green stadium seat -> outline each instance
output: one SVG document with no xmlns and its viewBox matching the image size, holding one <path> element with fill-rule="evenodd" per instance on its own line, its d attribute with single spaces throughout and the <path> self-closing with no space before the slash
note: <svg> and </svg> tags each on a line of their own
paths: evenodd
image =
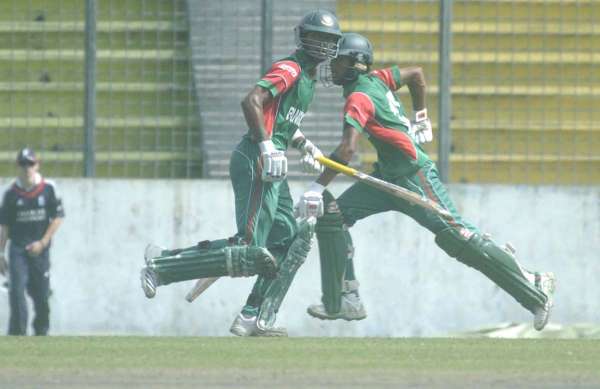
<svg viewBox="0 0 600 389">
<path fill-rule="evenodd" d="M 190 71 L 185 13 L 185 0 L 153 2 L 135 0 L 124 2 L 98 2 L 97 19 L 96 112 L 96 169 L 98 177 L 185 177 L 201 175 L 198 120 Z M 27 145 L 34 147 L 43 159 L 46 172 L 54 176 L 81 176 L 83 171 L 83 135 L 85 3 L 74 0 L 55 2 L 33 0 L 26 2 L 9 1 L 0 3 L 0 97 L 5 104 L 0 104 L 0 131 L 9 136 L 0 137 L 0 175 L 14 175 L 12 162 L 17 148 Z"/>
</svg>

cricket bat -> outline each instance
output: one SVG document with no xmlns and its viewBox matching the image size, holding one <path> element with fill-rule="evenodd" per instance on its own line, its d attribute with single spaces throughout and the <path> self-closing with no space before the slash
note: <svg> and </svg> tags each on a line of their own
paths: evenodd
<svg viewBox="0 0 600 389">
<path fill-rule="evenodd" d="M 194 301 L 198 297 L 216 281 L 220 278 L 218 277 L 211 277 L 209 278 L 204 278 L 198 279 L 196 283 L 192 289 L 188 293 L 185 298 L 190 303 Z"/>
<path fill-rule="evenodd" d="M 432 200 L 399 186 L 371 176 L 355 169 L 332 160 L 324 156 L 319 156 L 314 158 L 325 166 L 340 173 L 354 178 L 359 181 L 397 197 L 401 198 L 416 206 L 422 207 L 448 220 L 452 219 L 452 215 L 448 211 Z"/>
</svg>

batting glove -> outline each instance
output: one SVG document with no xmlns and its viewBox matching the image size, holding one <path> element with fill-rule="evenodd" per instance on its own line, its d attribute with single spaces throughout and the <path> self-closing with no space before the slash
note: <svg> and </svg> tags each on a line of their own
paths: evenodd
<svg viewBox="0 0 600 389">
<path fill-rule="evenodd" d="M 304 143 L 300 148 L 301 153 L 302 151 L 302 156 L 300 161 L 304 172 L 309 173 L 321 173 L 324 171 L 324 167 L 316 158 L 323 156 L 322 152 L 309 140 L 307 138 Z"/>
<path fill-rule="evenodd" d="M 262 170 L 261 179 L 266 182 L 273 182 L 285 179 L 287 172 L 287 159 L 283 151 L 277 150 L 271 140 L 267 140 L 259 143 L 259 147 L 261 152 Z"/>
<path fill-rule="evenodd" d="M 325 187 L 317 182 L 313 182 L 306 192 L 301 196 L 295 207 L 295 211 L 296 217 L 303 219 L 308 219 L 312 217 L 318 218 L 324 214 L 324 207 L 322 193 Z"/>
<path fill-rule="evenodd" d="M 433 138 L 432 127 L 431 122 L 427 115 L 427 109 L 423 109 L 414 113 L 414 118 L 411 122 L 410 134 L 414 139 L 417 144 L 421 144 L 431 142 Z"/>
</svg>

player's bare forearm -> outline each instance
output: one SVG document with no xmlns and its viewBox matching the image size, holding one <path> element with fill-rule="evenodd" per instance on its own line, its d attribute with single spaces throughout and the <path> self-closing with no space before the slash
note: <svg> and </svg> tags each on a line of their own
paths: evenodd
<svg viewBox="0 0 600 389">
<path fill-rule="evenodd" d="M 255 142 L 260 142 L 269 139 L 266 131 L 264 127 L 264 119 L 263 108 L 269 101 L 272 97 L 269 91 L 256 85 L 249 94 L 244 99 L 241 104 L 244 116 L 252 137 Z"/>
<path fill-rule="evenodd" d="M 64 218 L 56 218 L 51 221 L 44 235 L 40 241 L 41 241 L 44 246 L 44 247 L 48 247 L 49 244 L 53 236 L 56 232 L 62 223 L 63 219 Z"/>
<path fill-rule="evenodd" d="M 418 111 L 424 109 L 425 107 L 426 83 L 424 74 L 422 68 L 418 67 L 409 67 L 405 68 L 401 68 L 400 71 L 402 85 L 407 85 L 410 93 L 414 111 Z"/>
</svg>

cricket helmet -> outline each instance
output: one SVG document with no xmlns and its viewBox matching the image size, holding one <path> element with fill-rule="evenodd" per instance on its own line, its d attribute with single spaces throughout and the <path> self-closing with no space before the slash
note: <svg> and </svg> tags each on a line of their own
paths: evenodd
<svg viewBox="0 0 600 389">
<path fill-rule="evenodd" d="M 338 50 L 338 42 L 342 35 L 340 28 L 339 23 L 335 14 L 326 10 L 318 9 L 305 15 L 295 29 L 295 35 L 297 47 L 305 52 L 310 56 L 320 61 L 322 61 L 336 57 Z"/>
<path fill-rule="evenodd" d="M 351 64 L 345 68 L 344 73 L 334 79 L 334 83 L 338 84 L 338 85 L 353 81 L 357 78 L 359 74 L 366 73 L 369 71 L 373 61 L 373 48 L 371 43 L 365 36 L 355 33 L 344 33 L 339 43 L 338 58 L 347 57 L 351 58 Z"/>
</svg>

